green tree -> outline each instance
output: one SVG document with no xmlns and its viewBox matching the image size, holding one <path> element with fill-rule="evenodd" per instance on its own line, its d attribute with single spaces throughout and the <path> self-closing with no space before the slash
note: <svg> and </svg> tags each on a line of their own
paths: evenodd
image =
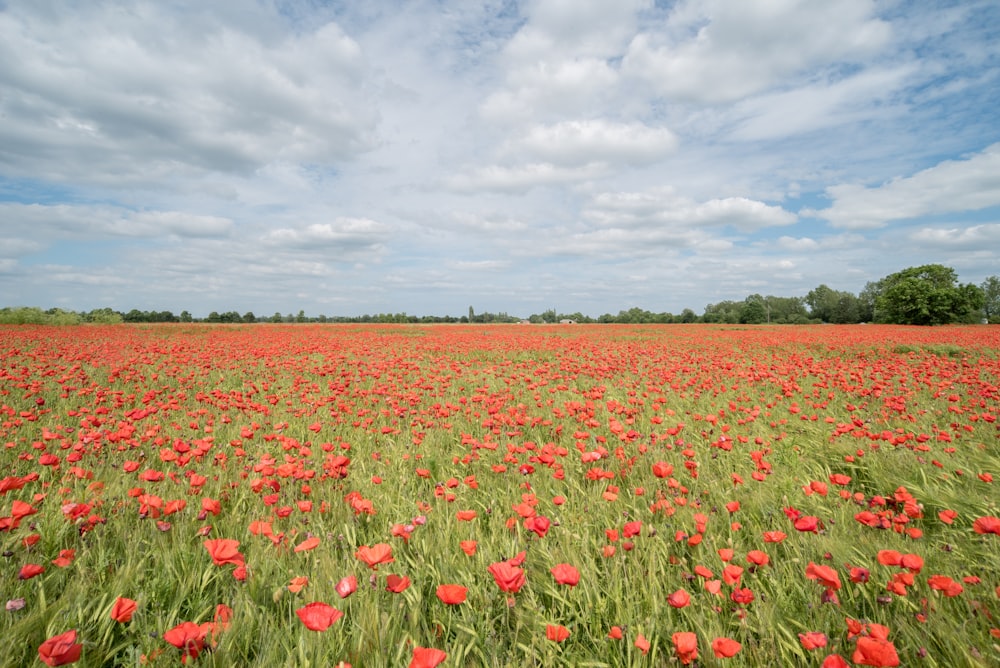
<svg viewBox="0 0 1000 668">
<path fill-rule="evenodd" d="M 984 316 L 989 322 L 997 322 L 1000 318 L 1000 277 L 994 275 L 987 278 L 980 286 L 984 298 L 982 307 Z"/>
<path fill-rule="evenodd" d="M 768 318 L 768 313 L 767 306 L 763 297 L 758 294 L 754 294 L 748 296 L 743 303 L 739 313 L 739 322 L 745 324 L 760 324 L 766 322 Z"/>
<path fill-rule="evenodd" d="M 967 321 L 983 306 L 984 298 L 983 291 L 973 284 L 958 284 L 955 270 L 939 264 L 931 264 L 906 269 L 883 278 L 879 283 L 878 293 L 875 299 L 875 314 L 878 321 L 896 324 L 932 325 Z"/>
</svg>

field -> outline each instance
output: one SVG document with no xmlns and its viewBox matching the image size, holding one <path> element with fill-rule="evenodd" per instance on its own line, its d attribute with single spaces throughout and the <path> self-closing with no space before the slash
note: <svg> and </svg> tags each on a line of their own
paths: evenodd
<svg viewBox="0 0 1000 668">
<path fill-rule="evenodd" d="M 162 325 L 0 328 L 0 475 L 1 665 L 158 666 L 435 666 L 1000 666 L 1000 432 L 1000 327 L 483 326 Z"/>
</svg>

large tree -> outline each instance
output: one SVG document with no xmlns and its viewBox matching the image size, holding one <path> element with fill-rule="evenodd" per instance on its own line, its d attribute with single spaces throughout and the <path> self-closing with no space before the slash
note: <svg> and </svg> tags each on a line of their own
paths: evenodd
<svg viewBox="0 0 1000 668">
<path fill-rule="evenodd" d="M 997 322 L 1000 318 L 1000 277 L 994 275 L 987 278 L 980 286 L 984 296 L 983 306 L 982 307 L 984 315 L 990 322 Z"/>
<path fill-rule="evenodd" d="M 983 305 L 983 291 L 973 284 L 958 284 L 955 270 L 939 264 L 932 264 L 916 267 L 911 267 L 885 277 L 872 286 L 875 297 L 875 318 L 881 322 L 900 324 L 931 325 L 968 321 Z"/>
</svg>

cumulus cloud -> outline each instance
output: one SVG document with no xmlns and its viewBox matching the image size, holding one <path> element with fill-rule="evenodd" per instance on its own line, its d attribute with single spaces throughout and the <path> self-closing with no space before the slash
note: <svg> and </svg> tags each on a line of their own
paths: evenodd
<svg viewBox="0 0 1000 668">
<path fill-rule="evenodd" d="M 376 116 L 365 90 L 365 63 L 358 44 L 332 22 L 296 38 L 277 33 L 254 10 L 241 22 L 214 15 L 210 5 L 182 16 L 157 3 L 139 3 L 128 12 L 111 2 L 62 7 L 53 12 L 43 3 L 14 3 L 0 14 L 0 61 L 19 65 L 0 69 L 0 142 L 4 147 L 0 164 L 10 174 L 44 174 L 49 178 L 114 185 L 207 171 L 247 173 L 275 159 L 328 163 L 348 159 L 371 147 Z"/>
<path fill-rule="evenodd" d="M 601 163 L 594 163 L 573 167 L 565 167 L 546 162 L 519 165 L 512 167 L 496 165 L 473 169 L 468 172 L 454 175 L 446 181 L 447 186 L 454 191 L 461 192 L 489 191 L 522 192 L 538 187 L 567 184 L 593 179 L 608 172 L 607 164 Z"/>
<path fill-rule="evenodd" d="M 912 233 L 909 237 L 916 243 L 933 247 L 942 247 L 952 249 L 964 249 L 975 250 L 985 248 L 1000 248 L 1000 223 L 989 223 L 962 227 L 951 226 L 947 227 L 924 227 Z"/>
<path fill-rule="evenodd" d="M 1000 142 L 963 160 L 947 160 L 908 177 L 900 177 L 876 187 L 868 187 L 857 184 L 846 184 L 828 187 L 826 193 L 834 202 L 829 208 L 804 213 L 824 218 L 836 227 L 851 229 L 869 229 L 882 227 L 891 221 L 927 215 L 977 210 L 1000 205 Z"/>
<path fill-rule="evenodd" d="M 661 94 L 675 99 L 714 104 L 735 101 L 762 91 L 777 84 L 785 78 L 818 66 L 859 62 L 885 45 L 891 34 L 889 25 L 873 15 L 874 5 L 866 0 L 847 0 L 835 3 L 818 3 L 801 0 L 784 0 L 780 2 L 752 2 L 744 0 L 685 0 L 674 7 L 668 16 L 666 30 L 641 32 L 632 40 L 622 66 L 624 72 L 648 85 Z"/>
<path fill-rule="evenodd" d="M 703 227 L 731 227 L 742 232 L 749 232 L 768 227 L 790 225 L 797 221 L 797 215 L 779 207 L 743 197 L 728 197 L 699 202 L 677 194 L 670 188 L 641 193 L 627 192 L 616 192 L 602 193 L 594 197 L 584 214 L 587 218 L 604 227 L 613 226 L 638 227 L 644 226 Z"/>
<path fill-rule="evenodd" d="M 54 205 L 10 203 L 0 203 L 0 218 L 4 219 L 10 230 L 17 230 L 22 234 L 37 234 L 41 230 L 47 231 L 44 237 L 49 242 L 61 239 L 94 239 L 120 237 L 150 238 L 167 236 L 188 237 L 226 237 L 234 230 L 234 223 L 229 218 L 175 211 L 136 211 L 110 206 L 64 204 Z M 25 246 L 28 251 L 42 243 L 40 239 Z"/>
<path fill-rule="evenodd" d="M 389 230 L 385 224 L 370 219 L 358 218 L 338 218 L 332 222 L 311 224 L 303 227 L 283 227 L 268 232 L 264 237 L 264 242 L 280 246 L 304 249 L 332 249 L 350 252 L 378 249 L 386 238 Z"/>
<path fill-rule="evenodd" d="M 565 121 L 554 124 L 532 126 L 519 140 L 512 143 L 511 150 L 520 150 L 547 162 L 559 165 L 576 165 L 603 162 L 614 164 L 640 164 L 654 162 L 677 148 L 677 137 L 667 128 L 652 128 L 640 123 L 618 123 L 597 119 L 580 121 Z"/>
</svg>

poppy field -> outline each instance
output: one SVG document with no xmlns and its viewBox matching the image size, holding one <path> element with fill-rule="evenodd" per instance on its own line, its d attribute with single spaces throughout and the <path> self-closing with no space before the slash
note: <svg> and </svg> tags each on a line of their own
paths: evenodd
<svg viewBox="0 0 1000 668">
<path fill-rule="evenodd" d="M 1 665 L 158 666 L 818 666 L 1000 666 L 1000 481 L 1000 328 L 856 326 L 776 327 L 650 326 L 98 325 L 0 328 L 0 517 Z"/>
</svg>

